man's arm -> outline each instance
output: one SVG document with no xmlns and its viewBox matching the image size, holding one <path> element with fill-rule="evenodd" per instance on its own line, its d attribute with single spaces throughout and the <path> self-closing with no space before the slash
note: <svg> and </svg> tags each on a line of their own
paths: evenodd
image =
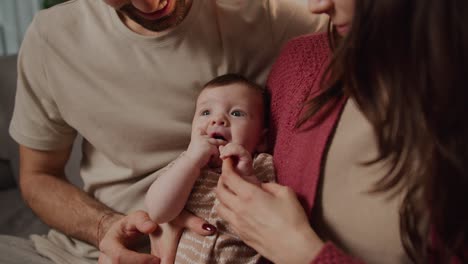
<svg viewBox="0 0 468 264">
<path fill-rule="evenodd" d="M 68 182 L 65 176 L 64 169 L 70 155 L 71 150 L 71 146 L 64 149 L 51 151 L 41 151 L 32 149 L 24 146 L 20 146 L 20 174 L 19 183 L 23 198 L 32 209 L 46 224 L 67 234 L 96 246 L 112 224 L 116 221 L 124 217 L 103 204 L 94 199 L 78 188 Z"/>
<path fill-rule="evenodd" d="M 70 155 L 71 147 L 65 149 L 52 151 L 41 151 L 28 148 L 20 145 L 20 187 L 24 199 L 37 215 L 47 224 L 69 235 L 94 245 L 101 251 L 98 263 L 160 263 L 159 258 L 173 260 L 175 255 L 177 243 L 184 227 L 204 236 L 213 234 L 216 230 L 212 225 L 208 227 L 205 221 L 186 212 L 179 215 L 172 223 L 174 230 L 172 234 L 158 235 L 158 244 L 152 245 L 153 251 L 158 252 L 158 257 L 147 254 L 136 252 L 128 248 L 142 236 L 152 234 L 157 228 L 157 224 L 151 221 L 147 213 L 142 211 L 133 212 L 127 215 L 119 214 L 103 204 L 89 196 L 84 192 L 67 181 L 64 172 L 65 165 Z"/>
</svg>

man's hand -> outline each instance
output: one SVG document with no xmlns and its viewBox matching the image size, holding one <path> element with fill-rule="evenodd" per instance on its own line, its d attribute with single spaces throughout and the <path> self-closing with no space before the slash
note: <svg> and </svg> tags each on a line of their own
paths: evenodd
<svg viewBox="0 0 468 264">
<path fill-rule="evenodd" d="M 121 218 L 112 223 L 110 227 L 103 237 L 99 244 L 99 248 L 101 252 L 99 259 L 99 264 L 120 263 L 118 264 L 149 263 L 153 263 L 170 264 L 174 263 L 178 243 L 184 227 L 203 236 L 211 235 L 217 231 L 215 227 L 206 223 L 204 220 L 184 211 L 174 220 L 168 224 L 162 225 L 159 229 L 157 224 L 151 221 L 147 213 L 143 211 L 137 211 Z M 138 253 L 133 249 L 146 235 L 150 235 L 151 245 L 151 254 Z"/>
<path fill-rule="evenodd" d="M 104 235 L 99 243 L 100 254 L 98 264 L 105 264 L 118 263 L 123 264 L 142 263 L 146 264 L 155 263 L 155 264 L 160 263 L 160 259 L 149 254 L 139 253 L 133 250 L 132 248 L 147 235 L 151 234 L 158 228 L 157 224 L 151 221 L 147 213 L 143 211 L 137 211 L 121 218 L 113 222 L 110 227 Z"/>
<path fill-rule="evenodd" d="M 184 228 L 186 228 L 200 235 L 206 236 L 211 235 L 216 232 L 216 228 L 200 218 L 195 216 L 187 211 L 183 210 L 179 216 L 169 223 L 161 224 L 157 230 L 150 235 L 151 245 L 151 253 L 160 258 L 162 264 L 173 264 L 176 256 L 177 247 Z"/>
</svg>

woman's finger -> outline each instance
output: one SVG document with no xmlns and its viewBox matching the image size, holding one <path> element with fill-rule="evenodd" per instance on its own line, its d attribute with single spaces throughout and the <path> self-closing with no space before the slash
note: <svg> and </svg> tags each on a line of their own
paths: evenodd
<svg viewBox="0 0 468 264">
<path fill-rule="evenodd" d="M 185 210 L 183 210 L 179 216 L 175 219 L 173 220 L 173 224 L 183 228 L 186 228 L 200 235 L 207 236 L 214 234 L 217 231 L 215 227 L 204 220 Z"/>
<path fill-rule="evenodd" d="M 262 190 L 258 187 L 242 178 L 241 176 L 236 173 L 233 166 L 233 162 L 231 158 L 226 158 L 228 159 L 223 159 L 222 172 L 220 179 L 222 179 L 222 183 L 234 194 L 239 196 L 242 198 L 248 197 L 252 194 L 256 192 L 261 192 Z"/>
<path fill-rule="evenodd" d="M 224 147 L 222 148 L 222 152 L 220 149 L 220 157 L 222 158 L 226 158 L 232 156 L 240 157 L 241 156 L 245 156 L 247 151 L 241 146 L 237 144 L 233 143 L 229 143 Z"/>
<path fill-rule="evenodd" d="M 266 183 L 263 183 L 261 186 L 262 189 L 271 194 L 274 196 L 277 196 L 280 192 L 284 191 L 285 186 L 276 183 L 270 182 Z"/>
<path fill-rule="evenodd" d="M 215 189 L 217 200 L 218 198 L 219 202 L 230 209 L 239 203 L 238 198 L 235 194 L 230 191 L 224 184 L 223 179 L 219 178 L 218 184 L 216 190 Z"/>
<path fill-rule="evenodd" d="M 236 217 L 236 214 L 229 209 L 228 207 L 221 203 L 216 206 L 216 211 L 219 216 L 220 217 L 229 223 L 230 223 L 232 228 L 237 232 L 236 227 L 235 221 Z"/>
</svg>

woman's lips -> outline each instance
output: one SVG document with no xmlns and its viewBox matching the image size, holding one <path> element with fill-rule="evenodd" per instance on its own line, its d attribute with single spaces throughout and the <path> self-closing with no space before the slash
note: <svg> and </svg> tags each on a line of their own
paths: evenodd
<svg viewBox="0 0 468 264">
<path fill-rule="evenodd" d="M 335 28 L 339 35 L 341 36 L 345 36 L 348 32 L 350 27 L 348 26 L 350 25 L 345 24 L 343 25 L 335 25 Z"/>
</svg>

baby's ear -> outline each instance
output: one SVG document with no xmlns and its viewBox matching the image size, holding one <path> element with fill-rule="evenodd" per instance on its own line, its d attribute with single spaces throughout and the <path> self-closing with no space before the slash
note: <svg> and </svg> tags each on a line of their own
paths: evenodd
<svg viewBox="0 0 468 264">
<path fill-rule="evenodd" d="M 268 148 L 267 139 L 268 130 L 266 127 L 262 132 L 262 134 L 260 138 L 260 140 L 257 146 L 256 151 L 258 153 L 264 153 L 268 152 Z"/>
</svg>

